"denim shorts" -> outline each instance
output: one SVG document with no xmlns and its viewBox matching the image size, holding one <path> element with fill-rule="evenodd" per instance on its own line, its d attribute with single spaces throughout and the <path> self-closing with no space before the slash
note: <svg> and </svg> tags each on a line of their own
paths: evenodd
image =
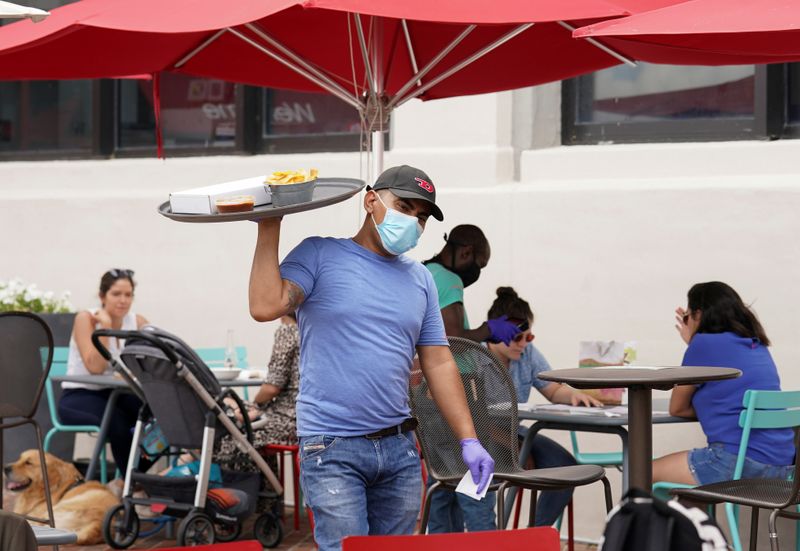
<svg viewBox="0 0 800 551">
<path fill-rule="evenodd" d="M 701 485 L 729 480 L 733 479 L 737 456 L 725 450 L 723 444 L 715 443 L 705 448 L 698 448 L 688 451 L 688 459 L 689 467 L 696 481 Z M 762 478 L 778 478 L 787 479 L 793 473 L 793 466 L 781 466 L 769 465 L 746 457 L 741 478 L 745 479 Z"/>
</svg>

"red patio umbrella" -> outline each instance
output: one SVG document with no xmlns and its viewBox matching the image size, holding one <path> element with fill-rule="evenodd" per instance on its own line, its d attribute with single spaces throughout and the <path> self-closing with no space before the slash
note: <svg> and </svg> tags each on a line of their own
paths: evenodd
<svg viewBox="0 0 800 551">
<path fill-rule="evenodd" d="M 229 0 L 221 4 L 218 0 L 85 0 L 53 10 L 51 17 L 37 27 L 23 22 L 0 30 L 0 79 L 61 79 L 94 78 L 172 71 L 268 87 L 331 93 L 359 110 L 367 130 L 372 132 L 377 172 L 381 170 L 383 133 L 390 111 L 414 97 L 430 99 L 507 90 L 566 78 L 617 64 L 626 59 L 596 41 L 576 41 L 570 36 L 574 27 L 609 17 L 617 17 L 670 4 L 677 0 L 574 0 L 566 3 L 547 0 L 500 0 L 489 5 L 483 0 L 305 0 Z"/>
<path fill-rule="evenodd" d="M 597 38 L 616 50 L 639 60 L 660 63 L 703 65 L 752 64 L 800 61 L 800 2 L 793 0 L 760 0 L 756 2 L 744 0 L 693 0 L 611 21 L 604 21 L 581 28 L 573 32 L 576 38 Z"/>
</svg>

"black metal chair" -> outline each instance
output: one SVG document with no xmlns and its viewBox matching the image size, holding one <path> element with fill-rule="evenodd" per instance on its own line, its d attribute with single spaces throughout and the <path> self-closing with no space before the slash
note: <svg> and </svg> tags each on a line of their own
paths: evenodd
<svg viewBox="0 0 800 551">
<path fill-rule="evenodd" d="M 498 529 L 504 529 L 504 492 L 509 485 L 532 490 L 529 525 L 533 525 L 537 491 L 566 489 L 603 481 L 607 512 L 612 508 L 611 491 L 603 467 L 595 465 L 578 465 L 553 468 L 526 470 L 519 465 L 517 429 L 519 425 L 516 392 L 508 371 L 498 358 L 481 345 L 466 339 L 449 337 L 450 348 L 459 369 L 471 414 L 479 440 L 495 461 L 495 474 L 491 489 L 498 491 Z M 432 492 L 443 489 L 453 491 L 468 469 L 462 461 L 460 444 L 430 394 L 427 382 L 417 365 L 412 372 L 409 396 L 412 411 L 420 423 L 416 430 L 428 471 L 436 482 L 427 491 L 421 522 L 424 531 L 427 524 Z"/>
<path fill-rule="evenodd" d="M 50 329 L 40 317 L 30 313 L 20 312 L 0 313 L 0 386 L 0 458 L 2 458 L 2 441 L 5 429 L 15 428 L 27 424 L 33 425 L 35 431 L 45 489 L 45 495 L 49 519 L 27 518 L 54 526 L 54 521 L 50 489 L 42 441 L 42 430 L 34 418 L 51 365 L 53 353 L 53 338 Z M 2 506 L 2 486 L 0 486 L 0 509 Z"/>
<path fill-rule="evenodd" d="M 771 509 L 769 520 L 769 538 L 771 551 L 779 551 L 779 544 L 776 523 L 778 516 L 800 520 L 800 511 L 796 508 L 800 503 L 800 447 L 796 452 L 793 474 L 790 479 L 741 479 L 751 429 L 793 428 L 795 432 L 795 444 L 797 448 L 800 425 L 800 391 L 764 391 L 748 390 L 743 397 L 743 410 L 740 415 L 739 423 L 743 430 L 735 471 L 731 480 L 689 488 L 676 488 L 671 490 L 670 494 L 686 500 L 716 505 L 722 503 L 751 507 L 750 549 L 756 551 L 757 543 L 759 509 Z M 731 506 L 726 504 L 727 512 L 735 548 L 740 549 L 736 516 Z"/>
</svg>

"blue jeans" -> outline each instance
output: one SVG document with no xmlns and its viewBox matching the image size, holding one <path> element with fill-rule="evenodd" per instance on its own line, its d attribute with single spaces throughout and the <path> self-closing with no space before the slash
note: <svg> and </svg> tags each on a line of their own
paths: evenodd
<svg viewBox="0 0 800 551">
<path fill-rule="evenodd" d="M 363 437 L 338 437 L 321 435 L 299 438 L 301 468 L 300 480 L 306 503 L 314 515 L 314 537 L 321 551 L 341 550 L 341 539 L 350 535 L 385 535 L 413 533 L 420 505 L 420 484 L 421 478 L 420 461 L 412 432 L 375 439 Z"/>
<path fill-rule="evenodd" d="M 487 498 L 479 502 L 462 495 L 447 491 L 439 491 L 432 494 L 428 533 L 461 532 L 466 527 L 467 531 L 491 530 L 496 529 L 494 508 L 495 497 L 493 492 L 487 494 Z M 536 468 L 558 467 L 577 464 L 574 457 L 565 449 L 554 441 L 538 433 L 534 438 L 531 454 Z M 550 526 L 554 524 L 572 497 L 572 489 L 540 492 L 536 507 L 535 526 Z"/>
<path fill-rule="evenodd" d="M 487 492 L 485 498 L 479 501 L 465 495 L 448 490 L 438 490 L 431 495 L 428 525 L 428 534 L 461 532 L 465 529 L 470 532 L 478 531 L 497 530 L 495 509 L 496 492 Z M 429 477 L 428 482 L 429 488 L 435 481 Z"/>
<path fill-rule="evenodd" d="M 79 388 L 73 389 L 65 389 L 58 403 L 57 410 L 61 422 L 67 425 L 100 425 L 112 390 L 94 390 Z M 126 473 L 132 438 L 132 430 L 136 422 L 142 403 L 137 397 L 129 394 L 122 394 L 117 397 L 116 405 L 108 431 L 108 440 L 111 446 L 113 456 L 116 464 L 122 474 Z M 140 469 L 144 470 L 151 463 L 140 461 Z"/>
<path fill-rule="evenodd" d="M 690 450 L 688 454 L 689 467 L 696 481 L 702 485 L 731 480 L 733 476 L 737 459 L 737 455 L 725 450 L 723 445 L 719 443 L 714 443 L 705 448 L 698 448 Z M 779 466 L 762 463 L 746 457 L 742 472 L 741 479 L 769 478 L 788 479 L 793 471 L 793 466 Z"/>
<path fill-rule="evenodd" d="M 531 454 L 535 468 L 545 468 L 575 465 L 576 461 L 571 453 L 554 441 L 538 433 L 534 438 Z M 547 491 L 540 491 L 536 506 L 535 526 L 550 526 L 554 524 L 572 498 L 573 492 L 572 488 L 567 490 Z"/>
</svg>

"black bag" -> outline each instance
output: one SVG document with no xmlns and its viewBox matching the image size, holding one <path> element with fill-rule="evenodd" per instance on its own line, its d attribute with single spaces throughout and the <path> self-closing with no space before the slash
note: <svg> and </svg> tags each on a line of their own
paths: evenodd
<svg viewBox="0 0 800 551">
<path fill-rule="evenodd" d="M 654 498 L 649 494 L 637 489 L 631 489 L 608 515 L 603 536 L 597 551 L 722 551 L 728 549 L 726 539 L 717 524 L 704 512 L 697 508 L 687 508 L 674 500 L 667 502 Z"/>
</svg>

